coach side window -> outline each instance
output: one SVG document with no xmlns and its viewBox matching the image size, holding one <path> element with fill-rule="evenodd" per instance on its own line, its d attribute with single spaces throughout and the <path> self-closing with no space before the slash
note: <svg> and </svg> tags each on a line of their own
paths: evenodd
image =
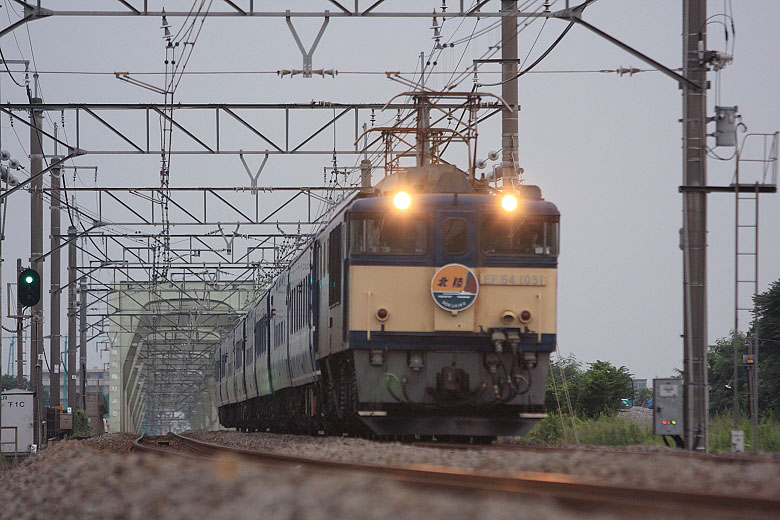
<svg viewBox="0 0 780 520">
<path fill-rule="evenodd" d="M 332 306 L 340 303 L 342 268 L 341 262 L 342 238 L 341 239 L 342 227 L 340 223 L 330 232 L 328 240 L 328 265 L 329 287 L 329 305 Z"/>
</svg>

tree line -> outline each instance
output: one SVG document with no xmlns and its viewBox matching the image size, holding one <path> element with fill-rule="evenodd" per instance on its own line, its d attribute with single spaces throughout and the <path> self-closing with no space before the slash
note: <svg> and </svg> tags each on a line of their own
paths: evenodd
<svg viewBox="0 0 780 520">
<path fill-rule="evenodd" d="M 546 410 L 551 413 L 556 413 L 560 410 L 567 415 L 569 401 L 575 415 L 581 418 L 594 418 L 604 415 L 613 415 L 626 406 L 620 400 L 633 398 L 632 375 L 625 366 L 616 367 L 609 362 L 599 360 L 588 364 L 587 369 L 572 354 L 552 362 L 547 384 L 545 403 Z"/>
<path fill-rule="evenodd" d="M 545 403 L 547 412 L 568 414 L 569 401 L 575 415 L 583 419 L 615 414 L 624 406 L 620 399 L 632 399 L 634 405 L 643 406 L 652 398 L 652 388 L 634 393 L 631 379 L 632 375 L 625 366 L 616 367 L 609 362 L 600 360 L 585 365 L 571 355 L 551 362 Z M 736 342 L 739 356 L 738 379 L 738 406 L 743 416 L 749 412 L 747 371 L 752 368 L 742 365 L 742 354 L 746 352 L 746 342 L 758 337 L 759 348 L 758 365 L 759 378 L 758 393 L 760 416 L 780 416 L 780 279 L 771 284 L 767 291 L 756 296 L 754 300 L 756 312 L 748 334 L 736 334 Z M 708 379 L 710 387 L 710 415 L 730 414 L 733 406 L 733 361 L 735 332 L 726 337 L 719 339 L 708 348 Z M 677 369 L 677 377 L 682 377 L 683 373 Z"/>
<path fill-rule="evenodd" d="M 708 379 L 710 387 L 710 414 L 731 414 L 733 407 L 734 342 L 736 338 L 739 365 L 738 370 L 738 408 L 744 416 L 749 411 L 747 373 L 750 368 L 742 365 L 742 354 L 747 353 L 746 342 L 753 342 L 757 335 L 759 347 L 758 365 L 759 383 L 758 388 L 759 414 L 766 416 L 780 416 L 780 279 L 771 284 L 768 290 L 754 298 L 756 312 L 748 334 L 732 332 L 729 336 L 718 340 L 708 348 Z"/>
</svg>

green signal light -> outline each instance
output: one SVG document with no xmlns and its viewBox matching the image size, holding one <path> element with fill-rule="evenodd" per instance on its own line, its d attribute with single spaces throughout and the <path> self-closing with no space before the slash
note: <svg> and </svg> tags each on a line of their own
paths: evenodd
<svg viewBox="0 0 780 520">
<path fill-rule="evenodd" d="M 28 276 L 25 278 L 25 282 L 29 284 L 33 283 L 34 279 L 32 276 Z"/>
</svg>

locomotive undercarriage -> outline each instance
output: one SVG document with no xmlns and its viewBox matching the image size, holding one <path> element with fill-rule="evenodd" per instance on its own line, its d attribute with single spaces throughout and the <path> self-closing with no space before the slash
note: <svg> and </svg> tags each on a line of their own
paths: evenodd
<svg viewBox="0 0 780 520">
<path fill-rule="evenodd" d="M 320 382 L 277 391 L 273 394 L 221 407 L 219 413 L 221 425 L 251 431 L 263 431 L 305 434 L 349 435 L 388 438 L 424 438 L 485 440 L 500 435 L 523 435 L 543 416 L 544 390 L 547 374 L 548 354 L 541 354 L 527 376 L 527 388 L 522 388 L 523 381 L 518 377 L 513 390 L 507 377 L 490 373 L 491 356 L 475 352 L 460 352 L 455 359 L 452 353 L 426 353 L 427 373 L 409 368 L 408 352 L 387 353 L 380 366 L 371 351 L 346 351 L 321 360 L 322 377 Z M 445 355 L 448 363 L 437 358 Z M 507 357 L 504 363 L 512 363 L 511 358 Z"/>
</svg>

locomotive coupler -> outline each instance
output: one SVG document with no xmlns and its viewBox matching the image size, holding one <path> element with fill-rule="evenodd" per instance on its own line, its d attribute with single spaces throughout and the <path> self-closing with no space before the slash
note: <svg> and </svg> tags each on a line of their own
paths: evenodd
<svg viewBox="0 0 780 520">
<path fill-rule="evenodd" d="M 467 372 L 460 368 L 445 366 L 437 376 L 437 381 L 436 392 L 440 399 L 450 401 L 467 398 L 471 396 L 469 385 L 469 377 Z"/>
</svg>

